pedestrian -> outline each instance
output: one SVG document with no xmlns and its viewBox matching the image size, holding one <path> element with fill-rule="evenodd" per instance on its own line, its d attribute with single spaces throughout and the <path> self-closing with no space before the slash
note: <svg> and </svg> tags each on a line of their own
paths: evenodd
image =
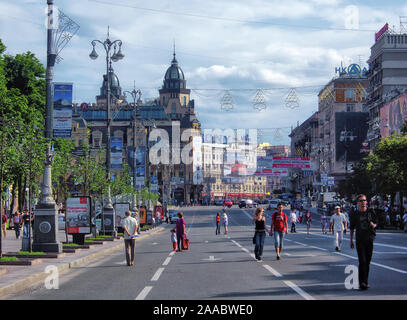
<svg viewBox="0 0 407 320">
<path fill-rule="evenodd" d="M 290 218 L 291 226 L 291 233 L 296 233 L 296 226 L 297 218 L 296 211 L 293 207 L 291 210 Z"/>
<path fill-rule="evenodd" d="M 19 239 L 20 237 L 20 230 L 22 221 L 21 219 L 20 212 L 17 211 L 14 216 L 13 219 L 13 223 L 16 236 L 16 239 Z"/>
<path fill-rule="evenodd" d="M 283 241 L 284 233 L 288 235 L 288 220 L 286 215 L 283 211 L 283 206 L 280 202 L 277 207 L 278 211 L 273 214 L 272 217 L 271 225 L 270 230 L 270 236 L 272 236 L 274 231 L 275 244 L 275 248 L 277 255 L 277 260 L 281 260 L 281 253 L 283 246 Z"/>
<path fill-rule="evenodd" d="M 171 240 L 173 248 L 173 251 L 176 251 L 177 247 L 177 243 L 176 230 L 174 227 L 172 230 L 171 228 Z"/>
<path fill-rule="evenodd" d="M 335 210 L 335 213 L 331 216 L 330 223 L 330 232 L 332 232 L 334 236 L 334 246 L 336 251 L 340 251 L 343 239 L 343 236 L 344 230 L 348 229 L 347 228 L 347 223 L 345 215 L 341 213 L 340 206 L 336 206 L 334 210 Z"/>
<path fill-rule="evenodd" d="M 256 260 L 260 262 L 262 261 L 262 258 L 264 243 L 266 235 L 266 224 L 265 222 L 266 220 L 263 214 L 264 214 L 264 209 L 262 208 L 257 208 L 254 214 L 253 222 L 255 223 L 255 236 L 254 234 L 255 241 L 255 245 L 254 252 Z"/>
<path fill-rule="evenodd" d="M 181 211 L 177 213 L 178 218 L 176 222 L 176 226 L 177 242 L 177 252 L 181 252 L 185 251 L 183 249 L 182 243 L 186 235 L 185 228 L 186 224 L 184 219 L 183 216 L 183 211 L 182 213 Z"/>
<path fill-rule="evenodd" d="M 135 239 L 137 236 L 137 231 L 138 223 L 136 219 L 132 217 L 131 218 L 131 214 L 130 210 L 125 212 L 125 217 L 122 221 L 122 225 L 124 232 L 125 250 L 127 265 L 129 266 L 133 266 L 134 264 L 135 250 Z"/>
<path fill-rule="evenodd" d="M 307 234 L 309 235 L 310 228 L 312 220 L 311 214 L 309 210 L 306 210 L 306 212 L 304 216 L 304 220 L 307 227 Z"/>
<path fill-rule="evenodd" d="M 3 232 L 3 238 L 6 238 L 6 225 L 8 220 L 6 214 L 3 212 L 1 216 L 2 222 L 2 228 L 1 232 Z"/>
<path fill-rule="evenodd" d="M 27 211 L 22 215 L 23 229 L 23 238 L 29 238 L 30 234 L 30 223 L 31 219 L 30 215 L 28 211 Z"/>
<path fill-rule="evenodd" d="M 216 235 L 220 234 L 220 225 L 221 221 L 220 216 L 220 212 L 218 212 L 216 218 Z"/>
<path fill-rule="evenodd" d="M 353 237 L 356 232 L 356 246 L 359 262 L 358 273 L 360 289 L 362 290 L 366 290 L 370 287 L 368 283 L 368 279 L 370 264 L 373 252 L 373 244 L 376 233 L 375 231 L 377 220 L 374 212 L 367 207 L 367 200 L 366 195 L 362 194 L 357 196 L 357 209 L 351 213 L 350 220 L 350 245 L 351 249 L 354 249 Z"/>
<path fill-rule="evenodd" d="M 222 226 L 223 224 L 225 234 L 228 234 L 228 217 L 226 213 L 226 212 L 223 213 L 222 222 Z"/>
<path fill-rule="evenodd" d="M 407 210 L 405 210 L 405 212 L 402 219 L 403 219 L 404 227 L 404 231 L 407 232 Z"/>
<path fill-rule="evenodd" d="M 323 211 L 321 216 L 321 220 L 322 232 L 323 234 L 327 234 L 328 218 L 326 215 L 327 214 Z"/>
</svg>

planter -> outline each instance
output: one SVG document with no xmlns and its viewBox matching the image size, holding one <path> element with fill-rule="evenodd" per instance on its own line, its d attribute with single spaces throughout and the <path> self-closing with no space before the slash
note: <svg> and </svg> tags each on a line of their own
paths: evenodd
<svg viewBox="0 0 407 320">
<path fill-rule="evenodd" d="M 19 261 L 0 261 L 0 265 L 17 266 L 29 266 L 36 265 L 42 263 L 42 260 L 40 259 L 19 259 Z"/>
<path fill-rule="evenodd" d="M 39 259 L 39 258 L 53 259 L 60 258 L 64 256 L 64 254 L 52 253 L 46 253 L 39 255 L 22 254 L 11 252 L 7 253 L 2 255 L 6 257 L 15 257 L 25 259 L 23 258 L 32 259 Z"/>
<path fill-rule="evenodd" d="M 103 245 L 103 241 L 94 241 L 88 242 L 89 241 L 85 242 L 87 246 L 88 245 Z"/>
</svg>

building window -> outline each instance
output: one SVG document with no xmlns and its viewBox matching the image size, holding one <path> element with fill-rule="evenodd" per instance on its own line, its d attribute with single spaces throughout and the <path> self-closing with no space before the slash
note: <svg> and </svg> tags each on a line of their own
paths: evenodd
<svg viewBox="0 0 407 320">
<path fill-rule="evenodd" d="M 354 111 L 355 105 L 353 104 L 347 104 L 346 109 L 347 107 L 346 111 L 349 112 L 354 112 L 355 110 Z"/>
<path fill-rule="evenodd" d="M 186 106 L 186 96 L 183 96 L 183 105 Z"/>
<path fill-rule="evenodd" d="M 345 92 L 345 100 L 347 101 L 351 100 L 349 101 L 354 101 L 355 99 L 355 90 L 353 89 L 346 89 Z"/>
</svg>

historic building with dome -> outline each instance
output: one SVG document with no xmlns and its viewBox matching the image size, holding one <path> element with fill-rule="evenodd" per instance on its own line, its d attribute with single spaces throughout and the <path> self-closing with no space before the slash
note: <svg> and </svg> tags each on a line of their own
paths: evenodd
<svg viewBox="0 0 407 320">
<path fill-rule="evenodd" d="M 110 125 L 111 137 L 122 142 L 122 163 L 127 163 L 131 170 L 130 175 L 136 177 L 142 168 L 136 166 L 136 172 L 134 172 L 134 152 L 136 148 L 136 155 L 143 148 L 151 149 L 157 141 L 150 141 L 147 146 L 147 136 L 154 128 L 163 129 L 167 132 L 170 143 L 169 149 L 172 150 L 174 128 L 179 128 L 180 135 L 189 128 L 192 133 L 188 141 L 179 141 L 181 150 L 192 141 L 192 136 L 201 136 L 201 125 L 195 114 L 194 101 L 190 97 L 190 89 L 187 89 L 184 73 L 179 65 L 174 51 L 170 66 L 165 73 L 162 87 L 159 91 L 159 97 L 142 101 L 128 101 L 122 91 L 118 77 L 111 68 L 108 77 L 103 74 L 103 80 L 99 95 L 96 96 L 96 103 L 83 103 L 79 105 L 74 105 L 74 117 L 82 118 L 87 125 L 92 156 L 97 157 L 101 148 L 106 148 L 107 140 L 107 81 L 109 77 L 111 93 L 111 120 Z M 157 181 L 161 202 L 169 203 L 171 198 L 179 203 L 188 203 L 201 200 L 202 185 L 194 179 L 194 164 L 174 163 L 168 164 L 149 165 L 145 171 L 146 181 L 153 177 L 152 181 Z M 112 168 L 113 175 L 120 174 L 120 168 Z M 80 144 L 78 136 L 73 138 Z"/>
</svg>

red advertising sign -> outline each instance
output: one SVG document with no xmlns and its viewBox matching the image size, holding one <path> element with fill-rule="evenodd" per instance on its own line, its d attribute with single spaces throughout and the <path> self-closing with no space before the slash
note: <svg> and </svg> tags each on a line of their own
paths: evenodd
<svg viewBox="0 0 407 320">
<path fill-rule="evenodd" d="M 387 23 L 376 33 L 375 34 L 375 41 L 377 41 L 388 29 L 388 23 Z"/>
<path fill-rule="evenodd" d="M 74 197 L 70 198 L 67 198 L 66 203 L 67 234 L 88 234 L 91 232 L 90 227 L 90 220 L 91 204 L 90 197 Z"/>
<path fill-rule="evenodd" d="M 273 168 L 299 168 L 310 169 L 311 165 L 310 158 L 308 157 L 273 157 Z"/>
</svg>

